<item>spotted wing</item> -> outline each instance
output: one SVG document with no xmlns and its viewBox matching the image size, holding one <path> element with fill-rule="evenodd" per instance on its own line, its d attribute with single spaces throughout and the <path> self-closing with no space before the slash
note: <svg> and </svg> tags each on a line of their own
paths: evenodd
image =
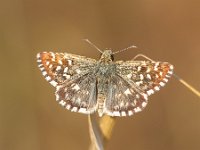
<svg viewBox="0 0 200 150">
<path fill-rule="evenodd" d="M 62 84 L 66 81 L 69 81 L 73 79 L 83 75 L 90 71 L 91 67 L 93 67 L 96 61 L 96 60 L 77 55 L 66 53 L 60 53 L 46 52 L 42 52 L 37 54 L 37 58 L 38 66 L 42 72 L 43 75 L 47 81 L 55 87 L 58 85 Z"/>
<path fill-rule="evenodd" d="M 73 111 L 77 111 L 83 113 L 90 113 L 94 112 L 96 105 L 96 79 L 94 75 L 92 75 L 92 70 L 93 72 L 96 62 L 96 60 L 77 55 L 65 53 L 41 52 L 43 53 L 38 53 L 37 58 L 38 65 L 43 75 L 47 81 L 55 87 L 56 87 L 56 99 L 59 103 L 60 104 L 67 109 Z"/>
<path fill-rule="evenodd" d="M 74 79 L 72 81 L 66 82 L 64 84 L 57 86 L 56 91 L 56 100 L 67 109 L 72 111 L 73 112 L 78 112 L 82 113 L 89 114 L 93 113 L 96 109 L 97 100 L 96 95 L 97 97 L 96 84 L 96 78 L 94 75 L 90 74 L 86 74 L 82 76 Z"/>
<path fill-rule="evenodd" d="M 146 106 L 148 98 L 148 97 L 167 83 L 173 72 L 173 66 L 170 64 L 166 62 L 161 62 L 139 61 L 129 61 L 125 62 L 120 61 L 116 62 L 116 70 L 117 74 L 111 81 L 110 87 L 108 91 L 107 103 L 106 104 L 107 113 L 114 116 L 124 116 L 131 115 L 142 110 Z"/>
<path fill-rule="evenodd" d="M 122 77 L 118 75 L 114 75 L 109 79 L 109 83 L 108 87 L 106 100 L 105 103 L 105 109 L 104 113 L 111 116 L 128 116 L 132 115 L 137 112 L 141 111 L 147 104 L 147 94 L 137 89 L 138 88 L 131 84 L 128 81 Z"/>
</svg>

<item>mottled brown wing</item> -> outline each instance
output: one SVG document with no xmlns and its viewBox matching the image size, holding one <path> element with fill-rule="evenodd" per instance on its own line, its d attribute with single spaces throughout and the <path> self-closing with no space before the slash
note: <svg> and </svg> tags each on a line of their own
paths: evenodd
<svg viewBox="0 0 200 150">
<path fill-rule="evenodd" d="M 38 65 L 42 73 L 46 80 L 56 88 L 56 100 L 65 108 L 72 111 L 77 112 L 89 114 L 94 112 L 96 108 L 96 77 L 92 74 L 96 64 L 96 60 L 77 55 L 65 53 L 41 52 L 43 53 L 38 53 L 37 58 Z"/>
<path fill-rule="evenodd" d="M 106 112 L 108 115 L 115 116 L 129 116 L 134 114 L 135 113 L 142 111 L 147 104 L 148 100 L 148 97 L 156 91 L 160 90 L 160 87 L 162 87 L 166 84 L 173 73 L 173 66 L 170 64 L 166 62 L 162 62 L 140 61 L 130 61 L 122 62 L 124 61 L 120 61 L 116 62 L 116 74 L 110 81 L 110 85 L 106 102 Z"/>
<path fill-rule="evenodd" d="M 141 111 L 147 104 L 147 94 L 144 93 L 137 89 L 138 88 L 131 84 L 128 81 L 122 77 L 118 75 L 114 75 L 116 76 L 112 76 L 109 80 L 109 84 L 108 87 L 107 96 L 105 104 L 105 114 L 112 116 L 130 116 L 137 112 Z"/>
<path fill-rule="evenodd" d="M 78 112 L 86 114 L 90 114 L 94 112 L 95 112 L 97 104 L 97 99 L 96 82 L 96 78 L 94 75 L 90 74 L 87 74 L 82 76 L 65 83 L 56 87 L 56 91 L 55 96 L 56 94 L 56 99 L 61 105 L 67 109 L 72 111 L 73 112 Z"/>
<path fill-rule="evenodd" d="M 46 52 L 42 52 L 37 54 L 37 58 L 38 66 L 42 72 L 43 75 L 47 81 L 55 87 L 63 83 L 68 80 L 73 80 L 71 79 L 76 78 L 85 74 L 90 71 L 91 67 L 93 67 L 96 62 L 96 60 L 77 55 L 66 53 L 62 53 Z"/>
<path fill-rule="evenodd" d="M 173 72 L 173 65 L 167 62 L 160 62 L 142 61 L 128 61 L 124 62 L 117 62 L 117 73 L 131 84 L 136 86 L 138 89 L 139 90 L 149 95 L 153 94 L 155 91 L 159 91 L 161 87 L 165 86 L 165 85 L 168 81 L 168 79 L 172 76 Z"/>
</svg>

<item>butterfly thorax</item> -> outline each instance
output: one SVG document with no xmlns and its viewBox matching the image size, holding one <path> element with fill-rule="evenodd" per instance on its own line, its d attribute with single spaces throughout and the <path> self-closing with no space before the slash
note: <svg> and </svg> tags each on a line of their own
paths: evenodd
<svg viewBox="0 0 200 150">
<path fill-rule="evenodd" d="M 99 115 L 102 116 L 104 112 L 106 97 L 107 97 L 106 93 L 107 93 L 109 81 L 112 76 L 112 75 L 116 73 L 116 66 L 113 62 L 112 50 L 105 50 L 102 54 L 100 59 L 97 63 L 96 71 L 95 72 L 97 79 L 97 90 L 98 88 L 97 94 L 98 92 L 97 99 L 97 107 Z"/>
</svg>

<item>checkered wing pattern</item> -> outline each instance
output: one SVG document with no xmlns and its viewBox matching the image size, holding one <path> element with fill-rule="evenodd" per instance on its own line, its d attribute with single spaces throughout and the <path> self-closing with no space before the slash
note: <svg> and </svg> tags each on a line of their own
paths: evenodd
<svg viewBox="0 0 200 150">
<path fill-rule="evenodd" d="M 148 96 L 149 96 L 155 92 L 160 90 L 160 87 L 162 87 L 168 82 L 168 78 L 170 78 L 173 72 L 173 66 L 170 64 L 166 62 L 162 62 L 140 61 L 128 61 L 124 62 L 119 60 L 116 64 L 117 68 L 116 67 L 117 76 L 112 77 L 110 85 L 108 92 L 108 96 L 106 104 L 106 110 L 107 114 L 109 114 L 113 116 L 125 116 L 134 114 L 143 110 L 147 104 L 148 100 Z"/>
<path fill-rule="evenodd" d="M 73 111 L 78 111 L 84 113 L 90 113 L 94 112 L 95 108 L 96 100 L 96 79 L 93 74 L 92 76 L 91 70 L 94 70 L 94 65 L 95 67 L 96 60 L 77 55 L 65 53 L 42 52 L 37 54 L 37 59 L 38 65 L 43 75 L 48 82 L 55 87 L 56 87 L 56 99 L 59 103 L 60 104 L 67 109 Z"/>
</svg>

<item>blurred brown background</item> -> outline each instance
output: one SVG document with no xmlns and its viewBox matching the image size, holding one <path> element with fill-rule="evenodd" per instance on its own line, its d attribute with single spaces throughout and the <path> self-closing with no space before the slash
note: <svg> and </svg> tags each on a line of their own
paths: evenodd
<svg viewBox="0 0 200 150">
<path fill-rule="evenodd" d="M 176 73 L 198 89 L 200 88 L 200 2 L 196 0 L 185 1 L 181 0 L 167 0 L 163 1 L 157 0 L 117 0 L 115 1 L 106 0 L 0 0 L 0 66 L 1 70 L 0 79 L 0 150 L 87 150 L 90 142 L 88 131 L 87 116 L 76 113 L 72 113 L 62 108 L 55 100 L 54 92 L 55 90 L 50 84 L 46 82 L 38 68 L 37 69 L 36 56 L 37 52 L 48 51 L 68 52 L 83 55 L 94 58 L 99 58 L 99 52 L 80 39 L 87 38 L 89 39 L 102 49 L 107 48 L 111 48 L 115 51 L 124 48 L 133 44 L 137 45 L 139 49 L 132 49 L 120 54 L 116 55 L 116 59 L 120 59 L 127 60 L 133 58 L 137 53 L 142 53 L 155 60 L 167 61 L 174 64 Z M 143 112 L 131 117 L 122 118 L 118 118 L 113 137 L 108 146 L 108 150 L 200 150 L 200 99 L 189 91 L 173 78 L 161 91 L 150 97 L 150 101 L 147 107 Z"/>
</svg>

